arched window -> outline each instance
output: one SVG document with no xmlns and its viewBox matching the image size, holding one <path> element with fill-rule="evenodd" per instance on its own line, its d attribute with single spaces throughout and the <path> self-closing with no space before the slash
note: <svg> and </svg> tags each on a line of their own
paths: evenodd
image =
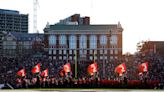
<svg viewBox="0 0 164 92">
<path fill-rule="evenodd" d="M 70 35 L 69 38 L 69 48 L 72 49 L 76 49 L 76 36 L 74 35 Z"/>
<path fill-rule="evenodd" d="M 113 45 L 117 45 L 118 39 L 117 40 L 117 35 L 112 35 L 111 37 L 110 44 Z"/>
<path fill-rule="evenodd" d="M 100 44 L 103 45 L 107 45 L 107 36 L 105 35 L 101 35 L 100 38 Z"/>
<path fill-rule="evenodd" d="M 92 49 L 96 49 L 97 47 L 97 39 L 96 35 L 91 35 L 90 38 L 90 48 Z"/>
<path fill-rule="evenodd" d="M 80 49 L 80 54 L 82 55 L 87 53 L 85 49 L 87 48 L 87 39 L 86 35 L 81 35 L 79 39 L 80 40 L 79 43 L 80 47 L 81 51 Z"/>
<path fill-rule="evenodd" d="M 81 35 L 80 37 L 80 41 L 79 45 L 80 43 L 80 48 L 83 49 L 85 49 L 87 47 L 86 43 L 87 45 L 87 40 L 86 35 Z"/>
<path fill-rule="evenodd" d="M 62 45 L 66 45 L 66 35 L 60 35 L 59 40 L 59 44 Z"/>
<path fill-rule="evenodd" d="M 54 35 L 50 35 L 49 38 L 49 45 L 56 45 L 56 36 Z"/>
</svg>

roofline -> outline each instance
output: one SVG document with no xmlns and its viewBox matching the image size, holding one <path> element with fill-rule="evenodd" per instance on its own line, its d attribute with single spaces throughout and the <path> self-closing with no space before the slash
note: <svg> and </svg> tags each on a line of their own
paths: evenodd
<svg viewBox="0 0 164 92">
<path fill-rule="evenodd" d="M 86 25 L 80 24 L 82 25 L 78 24 L 80 25 L 68 25 L 64 24 L 66 25 L 60 24 L 62 25 L 58 24 L 55 24 L 53 25 L 53 24 L 49 26 L 115 26 L 113 25 L 117 26 L 119 24 L 94 24 Z"/>
</svg>

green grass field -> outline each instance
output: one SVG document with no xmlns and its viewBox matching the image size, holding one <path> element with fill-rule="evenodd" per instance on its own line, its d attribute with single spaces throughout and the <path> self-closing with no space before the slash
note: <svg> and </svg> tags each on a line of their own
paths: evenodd
<svg viewBox="0 0 164 92">
<path fill-rule="evenodd" d="M 8 89 L 0 90 L 0 92 L 41 92 L 39 91 L 45 92 L 43 91 L 47 92 L 45 91 L 61 92 L 67 92 L 65 91 L 70 92 L 164 92 L 164 90 L 158 89 L 119 89 L 105 88 L 106 89 L 102 88 L 30 88 L 28 89 Z"/>
</svg>

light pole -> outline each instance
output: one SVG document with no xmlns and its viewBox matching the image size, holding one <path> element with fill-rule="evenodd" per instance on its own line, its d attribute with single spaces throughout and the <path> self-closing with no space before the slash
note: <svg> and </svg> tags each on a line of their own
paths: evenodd
<svg viewBox="0 0 164 92">
<path fill-rule="evenodd" d="M 66 60 L 68 64 L 68 57 L 69 57 L 68 53 L 69 49 L 68 50 L 68 45 L 66 45 Z"/>
<path fill-rule="evenodd" d="M 105 78 L 105 66 L 104 53 L 104 45 L 103 47 L 103 78 Z"/>
<path fill-rule="evenodd" d="M 75 77 L 77 80 L 77 53 L 75 49 L 74 51 L 74 55 L 75 67 Z"/>
</svg>

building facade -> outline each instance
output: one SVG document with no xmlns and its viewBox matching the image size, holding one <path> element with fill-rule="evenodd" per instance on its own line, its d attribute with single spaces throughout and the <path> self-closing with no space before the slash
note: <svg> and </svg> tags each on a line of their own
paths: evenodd
<svg viewBox="0 0 164 92">
<path fill-rule="evenodd" d="M 7 33 L 4 37 L 2 41 L 2 53 L 3 57 L 16 57 L 31 56 L 32 54 L 36 54 L 37 52 L 38 51 L 42 49 L 44 49 L 40 47 L 44 44 L 42 44 L 44 40 L 44 35 L 42 34 L 31 34 L 19 32 L 11 32 Z"/>
<path fill-rule="evenodd" d="M 120 59 L 122 55 L 122 33 L 123 29 L 120 24 L 119 22 L 118 24 L 110 25 L 50 25 L 50 26 L 45 28 L 44 30 L 45 34 L 45 44 L 47 52 L 48 55 L 50 59 L 64 60 L 68 59 L 70 60 L 74 60 L 74 58 L 77 58 L 79 60 L 107 60 Z M 74 55 L 77 54 L 76 56 Z"/>
<path fill-rule="evenodd" d="M 73 65 L 74 65 L 76 61 L 78 65 L 78 76 L 82 76 L 86 75 L 86 70 L 88 65 L 94 61 L 98 62 L 99 68 L 99 73 L 103 73 L 99 76 L 102 78 L 107 78 L 112 73 L 109 73 L 109 65 L 113 68 L 115 67 L 110 64 L 110 63 L 114 63 L 114 61 L 121 61 L 122 57 L 122 36 L 123 28 L 122 28 L 120 23 L 116 24 L 106 25 L 47 25 L 45 29 L 44 28 L 45 40 L 45 51 L 48 58 L 57 62 L 63 61 L 66 62 L 70 62 L 72 66 Z"/>
<path fill-rule="evenodd" d="M 3 32 L 13 32 L 11 31 L 18 32 L 23 32 L 28 33 L 28 14 L 20 14 L 19 11 L 12 10 L 0 9 L 0 49 L 2 49 L 2 42 Z"/>
<path fill-rule="evenodd" d="M 148 56 L 146 55 L 156 54 L 160 56 L 162 59 L 164 56 L 164 47 L 163 49 L 164 45 L 164 41 L 146 41 L 144 42 L 138 46 L 139 48 L 138 47 L 140 54 L 141 52 L 142 56 Z"/>
<path fill-rule="evenodd" d="M 8 32 L 12 31 L 19 32 L 23 32 L 28 33 L 28 14 L 20 14 L 19 11 L 12 10 L 8 10 L 0 9 L 0 29 L 1 33 L 3 31 L 10 31 Z"/>
</svg>

